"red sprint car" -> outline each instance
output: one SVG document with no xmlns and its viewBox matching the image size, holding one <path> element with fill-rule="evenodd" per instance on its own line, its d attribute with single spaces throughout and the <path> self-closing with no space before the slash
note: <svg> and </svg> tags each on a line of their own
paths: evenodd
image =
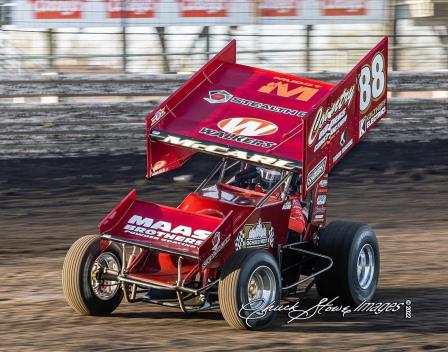
<svg viewBox="0 0 448 352">
<path fill-rule="evenodd" d="M 387 38 L 383 38 L 337 85 L 315 80 L 243 65 L 236 63 L 236 42 L 232 41 L 146 118 L 147 158 L 147 178 L 179 168 L 198 152 L 219 156 L 221 160 L 204 181 L 175 208 L 137 199 L 136 191 L 132 190 L 99 224 L 99 234 L 82 237 L 70 247 L 63 266 L 63 289 L 69 305 L 83 315 L 103 315 L 112 313 L 124 298 L 129 302 L 145 302 L 178 308 L 186 313 L 219 308 L 228 324 L 239 329 L 260 329 L 268 326 L 275 317 L 275 308 L 285 296 L 304 295 L 315 282 L 319 294 L 330 299 L 336 297 L 341 303 L 355 305 L 371 299 L 375 292 L 379 274 L 379 250 L 374 231 L 366 224 L 338 221 L 326 225 L 328 173 L 386 113 L 387 89 Z"/>
</svg>

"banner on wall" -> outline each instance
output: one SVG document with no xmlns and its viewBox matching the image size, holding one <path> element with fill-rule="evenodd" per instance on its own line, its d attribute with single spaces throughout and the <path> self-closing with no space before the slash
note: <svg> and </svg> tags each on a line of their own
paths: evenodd
<svg viewBox="0 0 448 352">
<path fill-rule="evenodd" d="M 230 0 L 177 0 L 179 9 L 179 13 L 181 17 L 227 17 L 230 15 L 229 10 L 229 6 Z"/>
<path fill-rule="evenodd" d="M 50 0 L 29 0 L 29 2 L 31 13 L 31 17 L 35 20 L 67 19 L 81 19 L 84 10 L 85 0 L 62 0 L 58 1 Z"/>
<path fill-rule="evenodd" d="M 251 1 L 231 0 L 15 0 L 12 15 L 12 24 L 18 27 L 31 28 L 95 27 L 104 26 L 110 27 L 121 26 L 171 26 L 186 25 L 209 26 L 214 25 L 297 24 L 358 23 L 379 23 L 384 21 L 384 0 L 371 1 L 363 0 L 255 0 Z"/>
<path fill-rule="evenodd" d="M 260 17 L 275 17 L 292 16 L 294 17 L 299 15 L 299 0 L 281 0 L 277 1 L 267 0 L 261 0 L 256 3 L 256 5 L 258 8 L 256 15 Z"/>
<path fill-rule="evenodd" d="M 105 14 L 107 18 L 151 18 L 155 17 L 156 13 L 156 6 L 159 0 L 128 0 L 125 2 L 122 0 L 103 0 L 105 10 Z"/>
<path fill-rule="evenodd" d="M 368 9 L 366 1 L 352 0 L 320 0 L 320 12 L 322 16 L 366 16 L 368 12 Z"/>
</svg>

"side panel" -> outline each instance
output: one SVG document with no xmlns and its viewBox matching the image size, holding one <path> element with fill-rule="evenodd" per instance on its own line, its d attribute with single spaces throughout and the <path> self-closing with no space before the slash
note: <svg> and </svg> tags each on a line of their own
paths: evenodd
<svg viewBox="0 0 448 352">
<path fill-rule="evenodd" d="M 304 156 L 302 184 L 302 197 L 305 198 L 307 194 L 321 179 L 325 174 L 330 172 L 334 165 L 341 160 L 344 155 L 355 146 L 364 135 L 386 115 L 387 95 L 387 57 L 388 41 L 386 36 L 361 60 L 327 96 L 322 103 L 311 112 L 305 122 L 304 145 Z"/>
</svg>

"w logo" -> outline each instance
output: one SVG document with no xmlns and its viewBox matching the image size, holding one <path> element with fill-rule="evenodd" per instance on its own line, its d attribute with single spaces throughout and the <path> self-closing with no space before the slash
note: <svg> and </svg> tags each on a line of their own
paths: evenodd
<svg viewBox="0 0 448 352">
<path fill-rule="evenodd" d="M 240 117 L 236 118 L 230 118 L 219 121 L 218 126 L 223 131 L 237 135 L 246 136 L 261 136 L 270 135 L 276 133 L 278 129 L 277 125 L 267 121 L 261 119 L 253 118 L 243 118 Z"/>
</svg>

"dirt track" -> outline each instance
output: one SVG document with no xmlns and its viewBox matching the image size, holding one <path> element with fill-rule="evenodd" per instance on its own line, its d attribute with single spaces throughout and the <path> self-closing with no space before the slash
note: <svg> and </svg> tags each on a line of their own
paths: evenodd
<svg viewBox="0 0 448 352">
<path fill-rule="evenodd" d="M 357 314 L 341 318 L 339 314 L 326 314 L 305 321 L 286 324 L 287 315 L 280 315 L 271 331 L 243 332 L 231 330 L 217 311 L 185 315 L 174 310 L 146 305 L 123 305 L 110 317 L 80 317 L 73 313 L 63 300 L 60 273 L 64 255 L 70 244 L 80 235 L 95 232 L 97 222 L 133 187 L 137 187 L 141 198 L 176 205 L 182 197 L 201 177 L 193 179 L 192 183 L 175 183 L 175 187 L 165 187 L 174 174 L 163 175 L 147 184 L 144 178 L 145 156 L 94 157 L 81 159 L 14 160 L 0 161 L 0 278 L 0 350 L 137 350 L 141 349 L 164 350 L 188 349 L 217 351 L 222 350 L 280 350 L 319 349 L 380 351 L 387 350 L 448 350 L 448 235 L 447 230 L 448 140 L 433 141 L 424 143 L 363 142 L 335 169 L 330 181 L 330 214 L 332 219 L 344 219 L 367 222 L 376 230 L 381 249 L 382 265 L 379 289 L 375 298 L 376 302 L 412 301 L 412 319 L 405 320 L 402 312 L 377 315 Z M 207 170 L 210 161 L 196 160 L 176 174 L 187 174 L 194 169 Z M 314 290 L 303 306 L 312 306 L 318 302 Z"/>
</svg>

